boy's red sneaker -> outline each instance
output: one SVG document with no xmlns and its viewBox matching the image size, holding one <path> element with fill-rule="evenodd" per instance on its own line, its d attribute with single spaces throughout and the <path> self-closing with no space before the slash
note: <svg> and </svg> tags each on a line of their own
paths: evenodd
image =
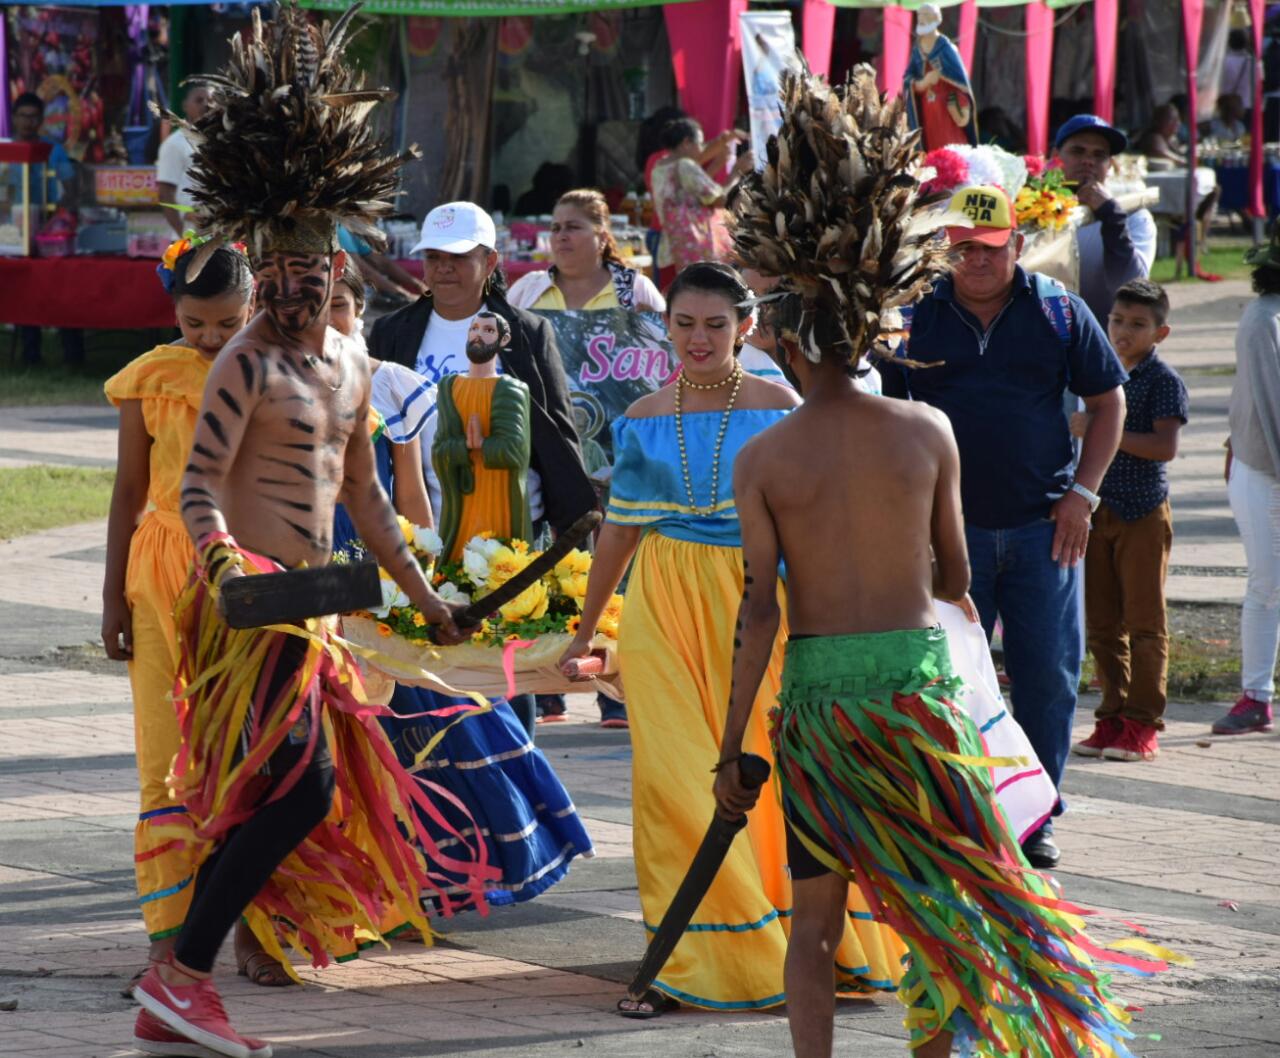
<svg viewBox="0 0 1280 1058">
<path fill-rule="evenodd" d="M 1101 757 L 1105 749 L 1113 744 L 1121 734 L 1124 728 L 1124 722 L 1118 717 L 1109 717 L 1096 721 L 1095 728 L 1089 737 L 1072 745 L 1072 752 L 1078 755 L 1088 757 Z"/>
<path fill-rule="evenodd" d="M 251 1058 L 251 1047 L 230 1026 L 219 995 L 211 979 L 194 980 L 186 984 L 169 984 L 160 978 L 158 964 L 153 964 L 134 990 L 134 996 L 142 1007 L 169 1028 L 190 1042 L 197 1043 L 226 1058 Z"/>
<path fill-rule="evenodd" d="M 217 1058 L 217 1053 L 176 1033 L 144 1008 L 140 1011 L 135 1023 L 133 1042 L 133 1048 L 147 1054 L 196 1058 Z M 269 1043 L 247 1037 L 240 1037 L 250 1049 L 250 1058 L 272 1058 L 272 1049 Z"/>
<path fill-rule="evenodd" d="M 1102 750 L 1102 756 L 1108 759 L 1127 761 L 1152 760 L 1158 755 L 1158 730 L 1153 726 L 1125 718 L 1123 722 L 1123 730 L 1113 743 Z"/>
</svg>

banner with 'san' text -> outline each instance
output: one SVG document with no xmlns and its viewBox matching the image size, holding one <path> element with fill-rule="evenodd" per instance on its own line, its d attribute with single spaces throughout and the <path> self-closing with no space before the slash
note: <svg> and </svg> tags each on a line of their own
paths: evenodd
<svg viewBox="0 0 1280 1058">
<path fill-rule="evenodd" d="M 537 310 L 551 323 L 568 380 L 587 473 L 598 481 L 607 481 L 613 458 L 611 425 L 638 399 L 662 387 L 672 378 L 676 364 L 662 316 L 654 312 L 638 312 L 619 309 L 569 311 Z"/>
</svg>

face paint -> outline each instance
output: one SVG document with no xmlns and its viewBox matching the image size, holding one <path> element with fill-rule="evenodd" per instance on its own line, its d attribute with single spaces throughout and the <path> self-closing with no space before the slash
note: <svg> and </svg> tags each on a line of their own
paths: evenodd
<svg viewBox="0 0 1280 1058">
<path fill-rule="evenodd" d="M 333 258 L 322 254 L 270 253 L 253 262 L 257 282 L 259 304 L 280 330 L 287 334 L 299 334 L 315 324 L 328 305 L 333 287 Z"/>
</svg>

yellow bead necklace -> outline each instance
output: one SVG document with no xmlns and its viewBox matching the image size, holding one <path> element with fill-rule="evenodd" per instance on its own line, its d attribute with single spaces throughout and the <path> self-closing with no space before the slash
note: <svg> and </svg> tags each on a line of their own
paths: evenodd
<svg viewBox="0 0 1280 1058">
<path fill-rule="evenodd" d="M 683 480 L 690 507 L 697 515 L 712 515 L 717 505 L 722 448 L 726 436 L 731 414 L 739 394 L 744 373 L 740 363 L 735 363 L 733 371 L 722 381 L 712 384 L 699 384 L 688 381 L 683 373 L 677 379 L 675 395 L 675 419 L 677 439 Z M 685 387 L 702 390 L 717 390 L 730 382 L 732 387 L 720 424 L 713 455 L 710 505 L 704 508 L 699 506 L 695 499 L 688 459 L 683 426 L 682 394 Z"/>
</svg>

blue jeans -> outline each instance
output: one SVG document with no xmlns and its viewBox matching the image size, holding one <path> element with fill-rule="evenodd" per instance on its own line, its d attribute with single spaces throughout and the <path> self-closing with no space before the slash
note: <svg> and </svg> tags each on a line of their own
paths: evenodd
<svg viewBox="0 0 1280 1058">
<path fill-rule="evenodd" d="M 1012 685 L 1011 694 L 1014 713 L 1055 786 L 1059 788 L 1071 740 L 1083 652 L 1080 604 L 1080 567 L 1063 569 L 1050 557 L 1056 523 L 1046 520 L 1011 529 L 989 530 L 966 524 L 965 531 L 972 572 L 971 594 L 989 641 L 998 616 L 1002 622 L 1005 668 Z M 1053 814 L 1060 814 L 1064 807 L 1060 801 Z"/>
</svg>

